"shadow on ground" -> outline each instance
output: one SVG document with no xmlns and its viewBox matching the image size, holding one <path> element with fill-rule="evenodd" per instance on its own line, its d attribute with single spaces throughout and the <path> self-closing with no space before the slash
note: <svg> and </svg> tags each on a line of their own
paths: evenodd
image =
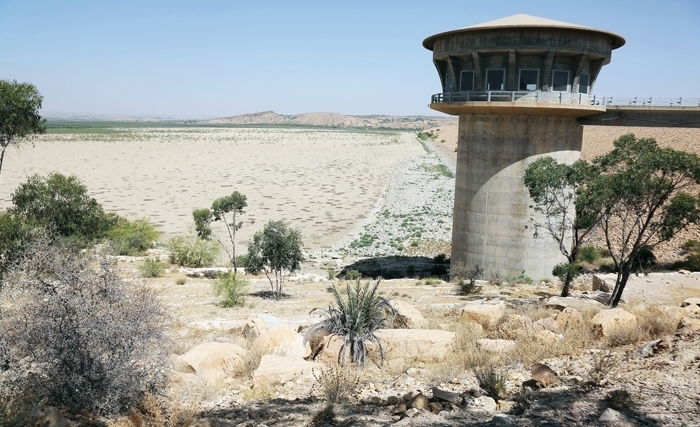
<svg viewBox="0 0 700 427">
<path fill-rule="evenodd" d="M 360 260 L 343 268 L 338 277 L 346 277 L 348 272 L 352 270 L 358 271 L 366 278 L 375 278 L 380 277 L 386 279 L 415 278 L 438 277 L 445 278 L 448 276 L 450 267 L 449 260 L 442 258 L 434 258 L 419 256 L 414 257 L 408 256 L 388 256 L 384 257 L 368 258 Z"/>
</svg>

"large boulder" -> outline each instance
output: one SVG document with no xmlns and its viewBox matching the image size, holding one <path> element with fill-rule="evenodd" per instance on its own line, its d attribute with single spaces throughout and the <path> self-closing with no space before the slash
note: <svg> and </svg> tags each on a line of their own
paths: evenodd
<svg viewBox="0 0 700 427">
<path fill-rule="evenodd" d="M 406 302 L 398 300 L 391 300 L 390 303 L 395 313 L 394 326 L 400 325 L 402 327 L 412 329 L 420 329 L 428 327 L 428 321 L 423 316 L 419 310 L 418 310 L 412 305 Z"/>
<path fill-rule="evenodd" d="M 247 319 L 245 323 L 241 328 L 241 332 L 244 337 L 249 340 L 253 340 L 257 338 L 261 334 L 269 329 L 269 325 L 261 318 L 258 316 L 252 316 Z"/>
<path fill-rule="evenodd" d="M 259 387 L 263 385 L 273 386 L 297 381 L 303 377 L 309 380 L 312 379 L 314 369 L 320 370 L 323 364 L 307 361 L 300 358 L 296 358 L 267 354 L 262 357 L 259 366 L 253 373 L 253 383 L 255 387 Z"/>
<path fill-rule="evenodd" d="M 565 307 L 561 312 L 557 313 L 554 319 L 557 324 L 559 328 L 564 329 L 575 327 L 583 323 L 583 318 L 579 311 L 571 307 Z"/>
<path fill-rule="evenodd" d="M 254 353 L 263 355 L 266 354 L 272 354 L 289 357 L 294 357 L 303 358 L 305 351 L 305 346 L 303 342 L 303 337 L 287 324 L 283 324 L 273 327 L 262 333 L 255 339 L 250 349 Z"/>
<path fill-rule="evenodd" d="M 601 334 L 606 337 L 610 336 L 619 330 L 630 329 L 637 327 L 637 321 L 636 316 L 620 308 L 615 308 L 613 309 L 606 309 L 601 311 L 592 318 L 591 322 L 598 331 Z"/>
<path fill-rule="evenodd" d="M 605 305 L 593 299 L 577 297 L 567 297 L 555 296 L 549 298 L 546 304 L 548 308 L 551 307 L 561 311 L 568 307 L 574 308 L 578 310 L 585 310 L 592 309 L 597 310 L 604 309 Z"/>
<path fill-rule="evenodd" d="M 533 322 L 533 326 L 536 331 L 543 331 L 541 330 L 555 332 L 559 331 L 559 326 L 555 319 L 551 317 L 546 317 Z"/>
<path fill-rule="evenodd" d="M 531 319 L 527 316 L 515 314 L 508 315 L 503 323 L 499 324 L 499 330 L 506 336 L 510 338 L 516 338 L 531 335 L 534 333 L 535 329 L 534 325 Z"/>
<path fill-rule="evenodd" d="M 485 327 L 488 327 L 494 324 L 501 319 L 504 315 L 505 308 L 504 304 L 500 303 L 498 304 L 471 304 L 467 305 L 462 308 L 461 319 L 464 321 L 471 321 L 480 324 Z"/>
<path fill-rule="evenodd" d="M 242 369 L 247 352 L 248 351 L 236 344 L 215 342 L 208 342 L 196 346 L 175 360 L 175 370 L 184 373 L 194 374 L 205 383 L 214 383 L 235 375 Z"/>
<path fill-rule="evenodd" d="M 411 360 L 428 362 L 439 360 L 450 354 L 455 340 L 456 334 L 452 332 L 441 330 L 417 329 L 382 329 L 375 333 L 384 350 L 386 359 L 402 358 L 405 360 Z"/>
</svg>

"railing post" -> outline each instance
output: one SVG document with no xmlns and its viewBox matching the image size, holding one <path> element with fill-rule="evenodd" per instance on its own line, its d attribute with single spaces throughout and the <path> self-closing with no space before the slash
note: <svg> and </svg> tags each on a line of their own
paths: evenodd
<svg viewBox="0 0 700 427">
<path fill-rule="evenodd" d="M 487 102 L 490 102 L 491 100 L 491 91 L 488 91 L 487 94 Z"/>
<path fill-rule="evenodd" d="M 563 92 L 560 92 L 559 95 L 559 102 L 561 105 L 562 101 L 562 98 Z"/>
<path fill-rule="evenodd" d="M 515 100 L 515 92 L 513 92 L 515 91 L 511 92 L 511 102 L 514 102 Z"/>
<path fill-rule="evenodd" d="M 682 106 L 682 97 L 680 97 L 679 100 L 679 106 Z"/>
</svg>

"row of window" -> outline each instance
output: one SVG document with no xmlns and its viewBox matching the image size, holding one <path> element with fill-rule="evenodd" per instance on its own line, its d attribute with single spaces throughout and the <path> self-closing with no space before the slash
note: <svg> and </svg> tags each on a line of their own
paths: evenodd
<svg viewBox="0 0 700 427">
<path fill-rule="evenodd" d="M 521 69 L 519 72 L 519 79 L 518 90 L 525 91 L 537 91 L 539 88 L 539 69 Z M 505 69 L 488 69 L 486 72 L 486 90 L 493 91 L 500 91 L 505 89 Z M 552 79 L 551 90 L 555 92 L 569 92 L 570 88 L 569 71 L 554 70 L 552 74 Z M 459 88 L 460 91 L 469 91 L 474 90 L 474 71 L 462 71 L 460 75 Z M 579 88 L 578 93 L 588 94 L 589 90 L 589 74 L 580 74 L 579 79 Z M 453 80 L 452 75 L 448 73 L 446 77 L 446 87 L 449 88 L 453 87 Z"/>
</svg>

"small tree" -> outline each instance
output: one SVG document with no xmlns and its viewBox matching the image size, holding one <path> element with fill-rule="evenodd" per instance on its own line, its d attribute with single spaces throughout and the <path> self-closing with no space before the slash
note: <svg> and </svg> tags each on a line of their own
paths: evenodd
<svg viewBox="0 0 700 427">
<path fill-rule="evenodd" d="M 38 115 L 42 105 L 43 98 L 34 85 L 27 83 L 19 83 L 15 81 L 0 80 L 0 173 L 2 168 L 6 149 L 12 145 L 18 147 L 21 143 L 31 141 L 33 136 L 45 132 L 45 121 Z"/>
<path fill-rule="evenodd" d="M 601 219 L 599 201 L 587 193 L 588 184 L 598 175 L 597 169 L 581 159 L 570 165 L 559 163 L 551 157 L 541 157 L 527 167 L 524 180 L 534 204 L 534 211 L 540 215 L 533 219 L 535 230 L 535 237 L 540 237 L 544 234 L 550 236 L 557 244 L 561 253 L 566 257 L 567 263 L 557 265 L 552 272 L 563 281 L 561 296 L 568 296 L 572 280 L 578 275 L 579 269 L 576 263 L 579 249 L 589 240 Z"/>
<path fill-rule="evenodd" d="M 283 295 L 284 282 L 287 275 L 299 269 L 302 261 L 303 263 L 301 232 L 297 229 L 290 228 L 282 221 L 269 221 L 261 232 L 256 232 L 248 246 L 246 268 L 247 272 L 255 274 L 262 272 L 267 276 L 274 296 L 278 299 Z M 272 281 L 271 274 L 275 275 L 275 282 Z"/>
<path fill-rule="evenodd" d="M 231 195 L 219 198 L 214 201 L 210 209 L 198 209 L 193 211 L 193 216 L 195 224 L 195 229 L 198 237 L 209 240 L 213 234 L 217 240 L 227 253 L 231 264 L 235 272 L 237 267 L 236 262 L 236 250 L 235 241 L 236 233 L 242 226 L 242 221 L 237 222 L 237 218 L 244 213 L 244 209 L 247 205 L 246 196 L 235 190 Z M 230 245 L 230 249 L 218 236 L 214 235 L 211 229 L 211 221 L 222 221 L 226 228 L 229 237 Z M 226 216 L 230 214 L 230 221 Z"/>
<path fill-rule="evenodd" d="M 93 198 L 88 195 L 87 189 L 74 175 L 66 176 L 55 172 L 43 177 L 37 174 L 28 177 L 27 182 L 19 186 L 12 195 L 13 206 L 9 211 L 21 216 L 33 225 L 45 228 L 52 237 L 68 238 L 84 245 L 105 236 L 106 232 L 116 223 L 117 218 L 106 215 L 101 205 Z"/>
<path fill-rule="evenodd" d="M 649 257 L 648 253 L 660 244 L 669 240 L 680 231 L 700 220 L 700 194 L 689 194 L 700 181 L 700 159 L 697 155 L 668 148 L 660 148 L 654 139 L 638 139 L 631 133 L 614 140 L 614 150 L 595 159 L 594 164 L 600 167 L 602 174 L 593 184 L 588 194 L 601 202 L 603 215 L 601 223 L 607 245 L 617 271 L 616 283 L 610 301 L 611 308 L 618 305 L 629 277 L 637 262 Z"/>
</svg>

